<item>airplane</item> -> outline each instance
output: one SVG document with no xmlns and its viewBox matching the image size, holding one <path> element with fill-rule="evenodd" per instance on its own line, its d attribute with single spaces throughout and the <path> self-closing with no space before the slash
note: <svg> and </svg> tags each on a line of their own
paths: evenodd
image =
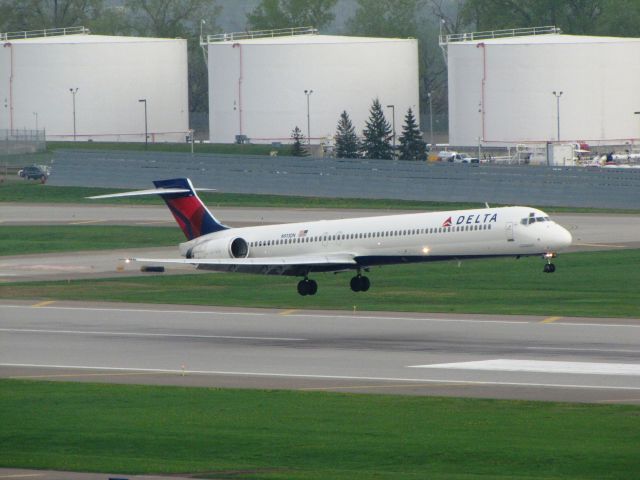
<svg viewBox="0 0 640 480">
<path fill-rule="evenodd" d="M 556 267 L 551 261 L 559 251 L 571 245 L 572 235 L 540 209 L 521 206 L 379 216 L 235 228 L 224 225 L 213 216 L 197 195 L 197 191 L 188 177 L 154 181 L 155 189 L 87 197 L 95 199 L 157 194 L 164 200 L 188 240 L 178 246 L 181 258 L 156 259 L 152 258 L 134 258 L 129 260 L 145 263 L 176 264 L 190 264 L 201 270 L 296 276 L 303 277 L 296 286 L 300 295 L 315 295 L 318 289 L 317 281 L 309 278 L 310 273 L 355 271 L 349 286 L 355 292 L 367 292 L 371 281 L 363 273 L 376 266 L 422 262 L 500 257 L 540 256 L 546 260 L 543 271 L 552 274 Z"/>
</svg>

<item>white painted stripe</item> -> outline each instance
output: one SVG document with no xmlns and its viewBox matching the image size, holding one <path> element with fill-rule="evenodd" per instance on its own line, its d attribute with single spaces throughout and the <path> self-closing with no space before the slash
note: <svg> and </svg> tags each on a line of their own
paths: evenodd
<svg viewBox="0 0 640 480">
<path fill-rule="evenodd" d="M 165 374 L 176 374 L 181 375 L 185 374 L 208 375 L 241 376 L 249 376 L 283 378 L 300 378 L 342 380 L 353 380 L 395 382 L 406 382 L 430 384 L 444 384 L 490 386 L 516 386 L 550 388 L 591 389 L 604 390 L 617 390 L 640 391 L 640 387 L 626 386 L 615 386 L 537 383 L 517 382 L 482 381 L 458 380 L 451 380 L 420 378 L 352 376 L 344 376 L 309 374 L 272 373 L 264 372 L 241 372 L 206 370 L 188 370 L 166 369 L 134 368 L 91 366 L 25 364 L 0 363 L 0 367 L 46 368 L 57 369 L 71 369 L 95 371 L 134 372 L 143 372 Z"/>
<path fill-rule="evenodd" d="M 498 371 L 534 372 L 545 373 L 589 374 L 604 375 L 617 375 L 640 376 L 640 364 L 612 363 L 579 362 L 546 361 L 526 360 L 496 359 L 491 360 L 410 366 L 410 368 L 452 369 L 469 370 Z"/>
<path fill-rule="evenodd" d="M 135 332 L 118 332 L 98 331 L 82 330 L 84 331 L 72 330 L 56 330 L 26 329 L 0 328 L 1 332 L 20 333 L 55 334 L 88 335 L 119 336 L 146 337 L 157 337 L 170 338 L 174 337 L 181 338 L 198 338 L 221 339 L 256 340 L 275 341 L 305 341 L 308 339 L 298 338 L 276 337 L 235 336 L 213 335 L 181 334 L 145 333 Z"/>
<path fill-rule="evenodd" d="M 592 348 L 570 347 L 523 347 L 524 350 L 532 350 L 555 351 L 582 352 L 594 352 L 617 353 L 629 353 L 636 354 L 640 356 L 640 350 L 636 349 L 618 349 L 612 348 L 604 349 Z"/>
<path fill-rule="evenodd" d="M 209 310 L 205 311 L 189 310 L 157 310 L 146 308 L 106 308 L 53 306 L 38 309 L 42 310 L 83 311 L 93 312 L 150 313 L 162 313 L 186 315 L 219 315 L 252 316 L 277 316 L 281 318 L 299 318 L 366 320 L 383 320 L 444 323 L 481 323 L 526 325 L 539 324 L 539 320 L 531 321 L 524 321 L 492 320 L 416 317 L 385 316 L 350 314 L 322 314 L 300 313 L 283 316 L 275 312 L 231 311 L 225 311 Z M 559 327 L 573 327 L 580 326 L 584 327 L 629 328 L 640 328 L 640 325 L 558 322 L 543 325 L 548 328 L 552 326 Z M 30 309 L 29 305 L 0 305 L 0 308 L 21 309 Z"/>
</svg>

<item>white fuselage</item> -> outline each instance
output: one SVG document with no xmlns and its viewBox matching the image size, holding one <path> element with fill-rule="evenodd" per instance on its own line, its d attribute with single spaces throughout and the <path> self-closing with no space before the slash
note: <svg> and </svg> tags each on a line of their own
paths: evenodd
<svg viewBox="0 0 640 480">
<path fill-rule="evenodd" d="M 471 210 L 408 214 L 296 223 L 228 229 L 200 237 L 180 245 L 181 254 L 187 258 L 211 259 L 281 257 L 312 255 L 351 254 L 360 266 L 442 260 L 452 258 L 533 255 L 553 252 L 571 245 L 571 235 L 567 230 L 549 219 L 545 212 L 529 207 L 505 207 Z M 246 249 L 237 247 L 246 244 Z"/>
</svg>

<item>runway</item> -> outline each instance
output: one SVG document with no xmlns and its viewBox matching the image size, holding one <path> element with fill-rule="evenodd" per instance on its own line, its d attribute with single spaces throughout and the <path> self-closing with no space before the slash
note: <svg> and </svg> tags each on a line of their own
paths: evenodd
<svg viewBox="0 0 640 480">
<path fill-rule="evenodd" d="M 452 396 L 585 402 L 610 402 L 640 404 L 640 322 L 636 319 L 592 319 L 396 313 L 358 313 L 206 307 L 93 304 L 46 302 L 33 305 L 7 300 L 0 302 L 0 376 L 16 378 L 273 389 L 327 390 L 344 392 Z"/>
</svg>

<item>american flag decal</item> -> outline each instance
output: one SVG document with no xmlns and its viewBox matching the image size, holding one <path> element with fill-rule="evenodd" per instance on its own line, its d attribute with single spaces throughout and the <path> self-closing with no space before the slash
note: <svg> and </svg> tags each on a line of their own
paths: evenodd
<svg viewBox="0 0 640 480">
<path fill-rule="evenodd" d="M 300 232 L 299 230 L 298 236 L 299 238 L 303 238 L 307 236 L 308 230 L 301 230 Z"/>
</svg>

